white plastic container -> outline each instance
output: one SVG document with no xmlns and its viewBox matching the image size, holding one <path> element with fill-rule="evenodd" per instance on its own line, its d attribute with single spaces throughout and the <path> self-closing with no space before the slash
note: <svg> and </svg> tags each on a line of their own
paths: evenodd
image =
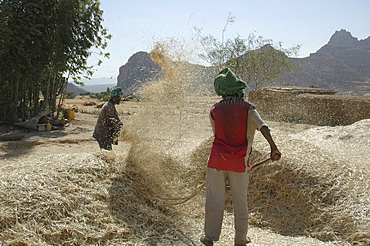
<svg viewBox="0 0 370 246">
<path fill-rule="evenodd" d="M 37 124 L 38 131 L 46 131 L 46 124 Z"/>
</svg>

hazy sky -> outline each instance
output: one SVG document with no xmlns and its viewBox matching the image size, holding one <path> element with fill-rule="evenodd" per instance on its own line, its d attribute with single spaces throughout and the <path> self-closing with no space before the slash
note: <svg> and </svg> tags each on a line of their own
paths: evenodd
<svg viewBox="0 0 370 246">
<path fill-rule="evenodd" d="M 202 28 L 202 33 L 206 35 L 210 34 L 221 40 L 222 36 L 222 30 L 225 25 L 229 13 L 235 17 L 235 22 L 229 25 L 225 34 L 225 38 L 234 38 L 238 35 L 242 38 L 247 38 L 249 34 L 253 32 L 265 38 L 283 42 L 285 49 L 300 44 L 301 48 L 298 57 L 306 57 L 315 52 L 321 47 L 328 42 L 333 32 L 345 29 L 360 40 L 370 36 L 370 0 L 227 0 L 223 1 L 215 0 L 184 0 L 180 1 L 174 0 L 101 0 L 101 8 L 104 12 L 103 16 L 104 20 L 103 24 L 113 36 L 109 41 L 107 50 L 111 55 L 111 59 L 103 59 L 103 64 L 97 68 L 93 78 L 108 77 L 115 83 L 119 72 L 119 67 L 125 64 L 132 55 L 139 51 L 150 51 L 155 41 L 166 40 L 170 38 L 181 39 L 188 41 L 195 37 L 194 27 Z M 90 60 L 90 64 L 95 64 L 98 60 L 93 56 Z"/>
</svg>

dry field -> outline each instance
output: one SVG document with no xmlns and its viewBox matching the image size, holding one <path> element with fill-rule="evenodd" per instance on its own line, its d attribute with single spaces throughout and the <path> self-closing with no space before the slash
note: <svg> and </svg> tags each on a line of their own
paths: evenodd
<svg viewBox="0 0 370 246">
<path fill-rule="evenodd" d="M 139 90 L 145 100 L 138 102 L 124 102 L 117 107 L 124 126 L 119 144 L 113 147 L 113 151 L 100 151 L 97 144 L 91 137 L 99 110 L 91 106 L 81 106 L 86 98 L 67 101 L 69 105 L 78 105 L 76 117 L 65 130 L 46 132 L 32 132 L 21 130 L 2 129 L 1 135 L 10 134 L 25 137 L 17 141 L 0 141 L 0 245 L 200 245 L 199 239 L 202 234 L 204 213 L 204 187 L 206 164 L 212 141 L 212 135 L 208 117 L 209 109 L 219 98 L 196 95 L 192 86 L 192 75 L 186 63 L 181 63 L 183 67 L 174 66 L 173 62 L 183 58 L 182 49 L 158 45 L 153 49 L 151 56 L 165 71 L 165 77 Z M 250 172 L 249 196 L 251 245 L 370 245 L 370 195 L 369 191 L 370 123 L 370 118 L 347 126 L 322 127 L 274 122 L 267 122 L 282 154 L 282 159 Z M 229 196 L 226 203 L 221 239 L 214 245 L 233 245 L 233 217 L 231 200 Z M 253 163 L 267 158 L 269 153 L 267 143 L 257 131 L 253 153 Z M 195 197 L 179 205 L 160 206 L 177 200 L 166 200 L 162 198 L 183 198 L 195 193 Z"/>
<path fill-rule="evenodd" d="M 196 96 L 166 101 L 124 102 L 117 108 L 124 125 L 119 145 L 113 147 L 113 152 L 100 151 L 97 144 L 91 137 L 99 109 L 81 104 L 89 98 L 67 100 L 68 104 L 78 106 L 79 111 L 66 129 L 49 132 L 38 132 L 16 129 L 11 134 L 25 136 L 21 141 L 0 141 L 0 245 L 200 245 L 199 239 L 202 234 L 204 211 L 204 188 L 199 186 L 204 182 L 207 157 L 211 146 L 212 136 L 207 111 L 219 98 Z M 273 122 L 268 122 L 274 137 L 283 155 L 281 160 L 252 171 L 250 175 L 250 226 L 249 235 L 253 241 L 250 245 L 370 245 L 370 203 L 369 186 L 370 120 L 364 120 L 348 126 L 329 127 Z M 231 198 L 226 205 L 221 240 L 214 245 L 233 245 L 233 220 Z M 255 162 L 268 157 L 267 143 L 257 131 L 253 155 Z M 162 200 L 157 197 L 185 197 L 197 191 L 193 198 L 183 204 L 168 206 L 157 206 L 174 200 Z"/>
</svg>

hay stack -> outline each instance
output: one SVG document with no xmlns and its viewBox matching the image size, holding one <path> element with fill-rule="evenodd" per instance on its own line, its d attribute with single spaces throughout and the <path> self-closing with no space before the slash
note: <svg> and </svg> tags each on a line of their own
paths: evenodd
<svg viewBox="0 0 370 246">
<path fill-rule="evenodd" d="M 179 228 L 180 221 L 175 219 L 176 212 L 154 206 L 152 202 L 152 193 L 156 186 L 152 179 L 143 176 L 130 164 L 126 165 L 120 157 L 106 151 L 95 154 L 89 154 L 57 155 L 1 168 L 0 201 L 0 241 L 5 245 L 94 245 L 98 244 L 109 245 L 143 245 L 150 244 L 169 245 L 174 244 L 179 240 L 188 241 Z"/>
</svg>

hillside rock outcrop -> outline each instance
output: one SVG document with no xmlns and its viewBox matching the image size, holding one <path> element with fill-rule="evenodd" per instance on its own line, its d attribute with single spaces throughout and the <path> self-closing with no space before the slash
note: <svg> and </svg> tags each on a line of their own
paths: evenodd
<svg viewBox="0 0 370 246">
<path fill-rule="evenodd" d="M 146 82 L 159 78 L 162 70 L 161 67 L 150 58 L 150 54 L 146 52 L 141 51 L 136 53 L 130 57 L 127 63 L 119 68 L 119 74 L 117 78 L 117 86 L 122 88 L 125 94 L 132 94 L 142 86 Z"/>
<path fill-rule="evenodd" d="M 353 37 L 352 34 L 344 29 L 335 32 L 331 37 L 327 45 L 345 45 L 356 46 L 358 43 L 359 42 L 357 38 Z"/>
</svg>

